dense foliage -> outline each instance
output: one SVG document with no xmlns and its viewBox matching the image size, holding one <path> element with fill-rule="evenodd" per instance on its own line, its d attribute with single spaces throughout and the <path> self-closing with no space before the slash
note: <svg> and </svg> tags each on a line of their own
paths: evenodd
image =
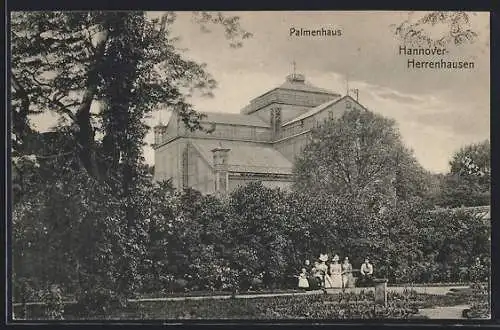
<svg viewBox="0 0 500 330">
<path fill-rule="evenodd" d="M 435 204 L 445 207 L 476 206 L 489 205 L 491 200 L 491 166 L 490 162 L 491 156 L 491 149 L 489 141 L 484 141 L 480 143 L 468 145 L 457 151 L 450 162 L 450 171 L 445 175 L 440 177 L 438 180 L 439 189 L 434 199 Z"/>
<path fill-rule="evenodd" d="M 397 128 L 395 121 L 369 111 L 355 109 L 343 113 L 338 119 L 326 120 L 318 127 L 312 131 L 311 141 L 297 158 L 294 165 L 294 171 L 296 175 L 295 189 L 302 192 L 311 191 L 317 194 L 325 194 L 353 199 L 369 207 L 368 211 L 375 213 L 390 206 L 394 207 L 398 201 L 409 201 L 414 198 L 425 197 L 429 176 L 416 160 L 411 151 L 404 146 Z"/>
<path fill-rule="evenodd" d="M 266 320 L 287 319 L 320 319 L 324 320 L 351 319 L 407 319 L 416 317 L 418 310 L 414 305 L 401 301 L 391 300 L 386 307 L 374 304 L 373 296 L 362 294 L 349 297 L 340 297 L 336 295 L 324 295 L 285 297 L 278 297 L 247 299 L 226 300 L 169 302 L 156 304 L 146 303 L 138 306 L 140 310 L 147 311 L 143 317 L 147 319 L 245 319 L 262 319 Z"/>
<path fill-rule="evenodd" d="M 255 183 L 239 189 L 223 200 L 203 195 L 191 190 L 181 192 L 173 190 L 167 183 L 155 184 L 144 182 L 135 196 L 136 202 L 141 205 L 141 226 L 136 241 L 125 240 L 118 221 L 122 212 L 121 203 L 102 190 L 102 186 L 81 183 L 82 178 L 74 177 L 70 185 L 62 183 L 16 205 L 14 212 L 14 264 L 15 301 L 26 301 L 21 290 L 21 283 L 27 283 L 36 290 L 44 290 L 52 284 L 58 284 L 66 296 L 77 297 L 86 290 L 95 290 L 94 300 L 85 306 L 113 306 L 112 296 L 118 301 L 122 293 L 118 282 L 120 266 L 126 256 L 123 247 L 131 244 L 137 271 L 132 284 L 137 293 L 163 293 L 191 290 L 243 290 L 255 286 L 272 288 L 297 286 L 294 279 L 304 259 L 313 259 L 321 252 L 349 255 L 356 269 L 367 254 L 372 257 L 376 276 L 389 278 L 391 283 L 468 281 L 468 268 L 478 256 L 487 260 L 489 256 L 489 225 L 467 211 L 451 213 L 429 213 L 409 206 L 376 218 L 368 218 L 363 210 L 348 206 L 347 201 L 327 204 L 313 196 L 290 194 Z"/>
<path fill-rule="evenodd" d="M 484 274 L 488 274 L 490 265 L 482 261 L 479 257 L 472 268 L 471 277 L 472 282 L 471 284 L 472 294 L 468 302 L 471 308 L 464 310 L 464 317 L 474 319 L 486 318 L 487 319 L 491 318 L 491 278 Z"/>
<path fill-rule="evenodd" d="M 396 208 L 389 204 L 377 210 L 367 199 L 356 199 L 350 194 L 317 194 L 268 188 L 257 182 L 239 188 L 223 198 L 202 194 L 193 190 L 176 191 L 168 182 L 152 183 L 146 166 L 136 168 L 140 174 L 127 195 L 117 194 L 114 189 L 81 170 L 73 157 L 21 157 L 16 160 L 22 192 L 16 196 L 13 213 L 13 272 L 15 301 L 45 300 L 54 305 L 52 296 L 43 294 L 56 284 L 67 299 L 76 299 L 81 315 L 95 317 L 124 306 L 126 299 L 138 295 L 159 295 L 175 292 L 198 291 L 230 291 L 270 288 L 292 288 L 296 286 L 296 275 L 305 259 L 315 259 L 321 252 L 349 257 L 355 269 L 359 267 L 365 256 L 370 256 L 375 268 L 375 276 L 388 278 L 390 283 L 465 282 L 471 280 L 469 268 L 478 257 L 486 263 L 490 257 L 489 244 L 490 223 L 474 210 L 431 210 L 423 197 L 412 194 L 399 195 Z M 128 231 L 127 208 L 134 210 L 134 231 Z M 58 318 L 57 302 L 50 317 Z M 488 277 L 488 268 L 482 268 L 482 277 Z"/>
</svg>

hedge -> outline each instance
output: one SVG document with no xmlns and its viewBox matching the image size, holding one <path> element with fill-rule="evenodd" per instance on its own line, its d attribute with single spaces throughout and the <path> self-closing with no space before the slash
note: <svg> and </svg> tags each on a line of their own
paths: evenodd
<svg viewBox="0 0 500 330">
<path fill-rule="evenodd" d="M 39 193 L 17 203 L 14 208 L 13 229 L 13 285 L 15 302 L 32 301 L 52 285 L 58 285 L 63 295 L 73 297 L 86 306 L 94 306 L 95 311 L 86 311 L 88 315 L 97 314 L 132 297 L 122 289 L 122 269 L 133 261 L 134 267 L 130 284 L 135 295 L 199 291 L 242 291 L 250 289 L 290 289 L 296 286 L 295 278 L 306 259 L 314 260 L 321 252 L 349 257 L 355 269 L 359 267 L 366 255 L 370 256 L 375 268 L 375 276 L 388 278 L 390 284 L 450 282 L 467 283 L 470 279 L 470 267 L 479 256 L 484 267 L 480 271 L 483 278 L 489 277 L 489 225 L 470 212 L 431 212 L 421 203 L 403 203 L 383 214 L 374 213 L 351 200 L 319 196 L 311 196 L 267 188 L 257 182 L 238 189 L 225 198 L 204 195 L 192 190 L 176 191 L 163 184 L 144 183 L 137 191 L 133 201 L 114 198 L 104 188 L 75 177 L 74 181 Z M 132 203 L 140 210 L 132 241 L 124 237 L 123 207 Z"/>
</svg>

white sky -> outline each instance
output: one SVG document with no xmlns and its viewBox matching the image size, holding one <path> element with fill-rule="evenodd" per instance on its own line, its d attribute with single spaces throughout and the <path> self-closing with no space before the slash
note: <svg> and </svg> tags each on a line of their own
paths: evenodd
<svg viewBox="0 0 500 330">
<path fill-rule="evenodd" d="M 239 49 L 231 49 L 220 28 L 214 27 L 212 33 L 203 33 L 191 19 L 191 13 L 181 12 L 173 28 L 173 34 L 182 37 L 177 46 L 187 49 L 185 54 L 191 58 L 207 64 L 207 70 L 217 79 L 218 87 L 213 98 L 195 98 L 191 100 L 198 110 L 237 113 L 253 98 L 281 84 L 292 70 L 291 61 L 296 60 L 298 72 L 305 74 L 307 80 L 317 86 L 345 94 L 346 75 L 349 75 L 349 88 L 359 88 L 359 101 L 371 111 L 396 119 L 406 145 L 413 149 L 416 157 L 426 169 L 436 172 L 447 172 L 452 153 L 464 145 L 484 140 L 490 137 L 490 104 L 489 13 L 477 13 L 471 16 L 473 27 L 479 34 L 479 39 L 474 45 L 459 47 L 448 47 L 449 54 L 444 60 L 463 60 L 475 62 L 475 69 L 460 71 L 406 69 L 407 57 L 397 55 L 399 44 L 392 31 L 391 24 L 397 24 L 409 16 L 407 12 L 247 12 L 231 13 L 239 16 L 242 26 L 255 35 Z M 290 37 L 289 32 L 290 27 L 310 29 L 325 28 L 342 29 L 343 33 L 341 37 Z M 54 117 L 46 116 L 35 119 L 36 126 L 43 131 L 52 125 Z M 145 157 L 150 164 L 154 162 L 153 151 L 149 144 L 153 142 L 152 132 L 146 137 Z M 153 126 L 158 122 L 160 115 L 164 123 L 168 117 L 168 111 L 163 111 L 147 121 Z M 430 61 L 441 59 L 429 57 Z"/>
</svg>

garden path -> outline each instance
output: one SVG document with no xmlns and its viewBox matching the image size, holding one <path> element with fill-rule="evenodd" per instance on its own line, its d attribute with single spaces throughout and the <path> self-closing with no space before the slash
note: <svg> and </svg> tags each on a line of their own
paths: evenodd
<svg viewBox="0 0 500 330">
<path fill-rule="evenodd" d="M 430 319 L 465 319 L 462 315 L 463 310 L 470 307 L 467 305 L 458 305 L 456 306 L 429 308 L 420 309 L 419 314 L 426 316 Z"/>
</svg>

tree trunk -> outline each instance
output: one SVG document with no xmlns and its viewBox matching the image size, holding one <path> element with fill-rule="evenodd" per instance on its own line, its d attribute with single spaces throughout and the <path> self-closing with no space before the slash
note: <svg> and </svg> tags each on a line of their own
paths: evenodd
<svg viewBox="0 0 500 330">
<path fill-rule="evenodd" d="M 79 128 L 77 135 L 77 141 L 80 147 L 79 157 L 84 167 L 90 175 L 99 180 L 103 179 L 98 166 L 95 145 L 95 134 L 92 126 L 90 112 L 92 103 L 97 90 L 98 80 L 105 48 L 108 37 L 107 32 L 99 42 L 96 47 L 94 63 L 92 65 L 87 75 L 86 86 L 82 100 L 76 114 L 76 123 Z"/>
</svg>

